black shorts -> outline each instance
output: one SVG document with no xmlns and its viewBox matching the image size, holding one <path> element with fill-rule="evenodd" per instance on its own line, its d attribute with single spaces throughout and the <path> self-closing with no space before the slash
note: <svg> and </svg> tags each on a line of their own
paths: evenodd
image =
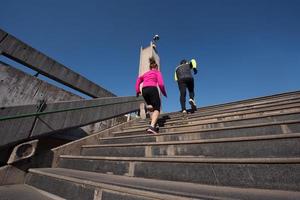
<svg viewBox="0 0 300 200">
<path fill-rule="evenodd" d="M 160 111 L 161 103 L 159 93 L 157 87 L 151 86 L 147 87 L 142 88 L 142 94 L 144 98 L 145 102 L 146 100 L 147 105 L 151 105 L 152 106 L 154 110 L 156 110 Z"/>
</svg>

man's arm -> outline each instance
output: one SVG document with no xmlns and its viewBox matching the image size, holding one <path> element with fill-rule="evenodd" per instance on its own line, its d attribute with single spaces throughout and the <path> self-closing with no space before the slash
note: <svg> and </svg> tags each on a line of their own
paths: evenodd
<svg viewBox="0 0 300 200">
<path fill-rule="evenodd" d="M 178 81 L 178 79 L 177 74 L 175 69 L 174 80 L 177 81 Z"/>
<path fill-rule="evenodd" d="M 194 74 L 197 74 L 197 63 L 195 59 L 193 59 L 190 61 L 190 65 L 194 72 Z"/>
</svg>

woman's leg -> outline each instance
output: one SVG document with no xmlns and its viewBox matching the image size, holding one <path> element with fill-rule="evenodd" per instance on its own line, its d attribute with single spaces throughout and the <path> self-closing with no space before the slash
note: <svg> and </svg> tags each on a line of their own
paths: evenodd
<svg viewBox="0 0 300 200">
<path fill-rule="evenodd" d="M 151 121 L 151 126 L 154 127 L 155 127 L 160 113 L 158 110 L 154 110 L 153 114 L 152 112 Z"/>
<path fill-rule="evenodd" d="M 149 132 L 156 134 L 158 131 L 156 127 L 156 123 L 157 123 L 160 112 L 160 108 L 161 104 L 159 95 L 157 87 L 150 87 L 146 89 L 148 90 L 144 90 L 144 89 L 142 90 L 146 92 L 144 93 L 143 94 L 145 99 L 148 105 L 151 105 L 153 109 L 153 114 L 152 112 L 150 116 L 151 120 L 150 127 L 146 130 Z"/>
</svg>

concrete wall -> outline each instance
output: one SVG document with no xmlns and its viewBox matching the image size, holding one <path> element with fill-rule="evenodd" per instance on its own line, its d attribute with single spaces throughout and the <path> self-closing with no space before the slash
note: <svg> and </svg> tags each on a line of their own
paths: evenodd
<svg viewBox="0 0 300 200">
<path fill-rule="evenodd" d="M 24 171 L 17 168 L 13 166 L 7 165 L 6 166 L 0 167 L 0 185 L 18 184 L 20 184 L 24 182 L 24 180 L 26 173 Z"/>
<path fill-rule="evenodd" d="M 11 66 L 0 61 L 0 108 L 16 106 L 28 105 L 32 105 L 34 106 L 29 106 L 27 112 L 36 112 L 38 108 L 34 105 L 38 104 L 38 101 L 44 99 L 49 103 L 58 102 L 62 101 L 79 100 L 84 99 L 79 96 L 57 87 L 39 79 L 38 78 L 25 73 Z M 88 135 L 95 133 L 120 123 L 126 121 L 126 117 L 118 117 L 110 120 L 106 120 L 79 128 L 74 129 L 57 133 L 56 136 L 62 139 L 74 140 L 82 137 Z M 26 122 L 31 125 L 34 119 L 35 118 L 28 118 L 26 119 L 20 119 L 20 122 Z M 16 130 L 23 129 L 24 132 L 26 129 L 30 129 L 30 126 L 26 128 L 20 125 L 25 123 L 21 123 L 16 127 L 20 127 Z M 12 135 L 19 135 L 18 132 L 7 132 L 7 134 Z M 16 112 L 10 113 L 1 113 L 7 115 L 13 115 L 17 114 Z M 3 134 L 1 137 L 5 137 Z"/>
<path fill-rule="evenodd" d="M 137 111 L 142 100 L 142 98 L 137 98 L 134 96 L 130 97 L 114 97 L 100 98 L 89 100 L 81 100 L 50 103 L 46 104 L 41 112 L 44 114 L 37 117 L 33 116 L 18 118 L 15 117 L 30 113 L 37 113 L 37 107 L 33 105 L 27 105 L 11 107 L 7 107 L 0 109 L 0 116 L 10 116 L 10 119 L 0 120 L 0 135 L 2 138 L 0 141 L 0 146 L 11 145 L 19 142 L 20 141 L 24 141 L 29 139 L 38 138 L 43 135 L 44 136 L 55 132 L 72 128 L 75 128 L 123 115 L 132 112 Z M 56 112 L 62 110 L 62 112 Z"/>
<path fill-rule="evenodd" d="M 75 72 L 39 51 L 30 46 L 11 35 L 0 29 L 0 50 L 3 55 L 32 69 L 48 77 L 72 88 L 94 98 L 99 97 L 106 97 L 117 96 L 112 93 L 89 80 L 79 74 Z"/>
<path fill-rule="evenodd" d="M 53 102 L 63 101 L 70 100 L 78 100 L 83 98 L 77 95 L 71 93 L 67 91 L 47 83 L 35 77 L 25 73 L 11 66 L 0 61 L 0 106 L 3 107 L 33 104 L 37 104 L 41 100 L 45 100 L 50 103 Z"/>
</svg>

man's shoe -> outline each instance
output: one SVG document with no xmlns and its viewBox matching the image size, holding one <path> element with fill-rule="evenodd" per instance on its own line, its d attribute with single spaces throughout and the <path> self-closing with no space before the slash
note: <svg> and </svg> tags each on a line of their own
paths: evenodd
<svg viewBox="0 0 300 200">
<path fill-rule="evenodd" d="M 197 109 L 195 101 L 193 99 L 189 99 L 189 102 L 191 106 L 192 111 L 196 111 Z"/>
<path fill-rule="evenodd" d="M 158 132 L 157 128 L 155 128 L 151 126 L 149 126 L 149 128 L 147 130 L 148 133 L 153 134 L 158 134 Z"/>
<path fill-rule="evenodd" d="M 183 114 L 187 114 L 187 111 L 185 110 L 182 111 Z"/>
</svg>

